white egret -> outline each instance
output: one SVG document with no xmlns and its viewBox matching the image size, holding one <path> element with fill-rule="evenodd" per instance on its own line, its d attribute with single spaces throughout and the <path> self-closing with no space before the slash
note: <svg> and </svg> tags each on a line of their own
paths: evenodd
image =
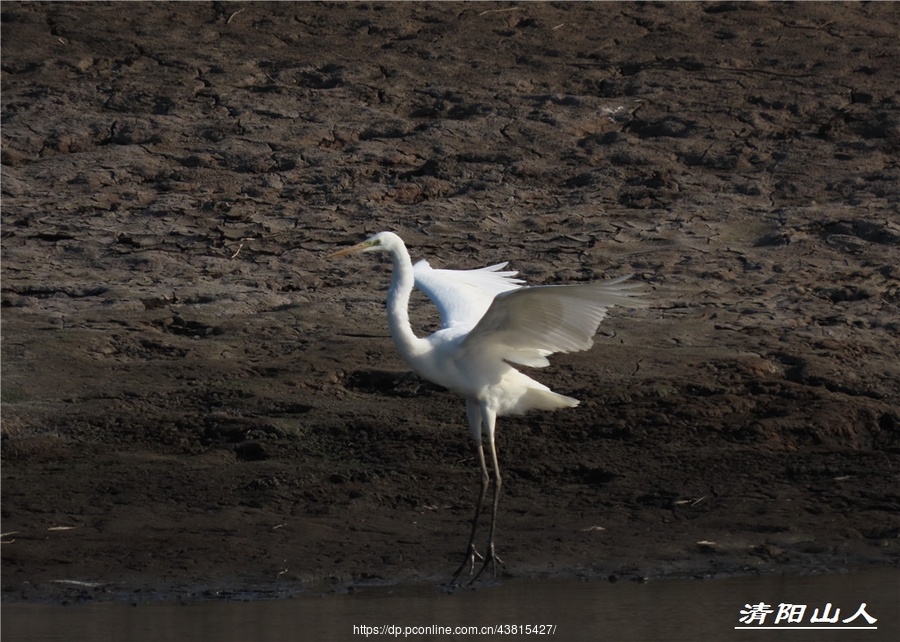
<svg viewBox="0 0 900 642">
<path fill-rule="evenodd" d="M 549 354 L 587 350 L 594 343 L 592 338 L 610 306 L 643 307 L 639 283 L 627 282 L 629 276 L 598 283 L 525 287 L 514 271 L 502 271 L 506 262 L 475 270 L 433 269 L 425 259 L 413 265 L 403 240 L 392 232 L 381 232 L 358 244 L 330 254 L 328 259 L 359 252 L 389 252 L 394 267 L 387 302 L 388 323 L 393 340 L 404 361 L 419 375 L 464 397 L 481 473 L 481 484 L 464 561 L 454 575 L 454 582 L 467 566 L 472 575 L 476 559 L 484 561 L 473 581 L 490 565 L 494 574 L 499 560 L 493 547 L 501 479 L 495 442 L 495 423 L 498 416 L 524 413 L 532 409 L 549 410 L 577 406 L 578 400 L 558 394 L 513 367 L 513 363 L 537 368 L 549 365 Z M 408 304 L 414 286 L 425 292 L 441 312 L 442 328 L 425 338 L 417 337 L 409 323 Z M 485 556 L 478 554 L 474 544 L 481 511 L 490 481 L 482 442 L 487 441 L 492 464 L 494 488 L 489 535 Z"/>
</svg>

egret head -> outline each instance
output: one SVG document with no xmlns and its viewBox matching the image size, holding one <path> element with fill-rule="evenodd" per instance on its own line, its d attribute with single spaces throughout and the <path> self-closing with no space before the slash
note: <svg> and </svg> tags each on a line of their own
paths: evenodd
<svg viewBox="0 0 900 642">
<path fill-rule="evenodd" d="M 328 259 L 355 253 L 379 251 L 390 251 L 398 241 L 402 245 L 402 240 L 395 234 L 391 232 L 381 232 L 372 236 L 359 244 L 339 250 L 328 255 Z"/>
</svg>

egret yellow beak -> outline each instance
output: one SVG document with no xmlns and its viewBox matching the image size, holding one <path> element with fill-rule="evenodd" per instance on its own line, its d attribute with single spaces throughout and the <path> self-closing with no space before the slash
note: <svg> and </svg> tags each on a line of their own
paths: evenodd
<svg viewBox="0 0 900 642">
<path fill-rule="evenodd" d="M 326 256 L 327 259 L 330 259 L 355 253 L 364 251 L 379 243 L 367 240 L 359 244 L 336 251 Z"/>
</svg>

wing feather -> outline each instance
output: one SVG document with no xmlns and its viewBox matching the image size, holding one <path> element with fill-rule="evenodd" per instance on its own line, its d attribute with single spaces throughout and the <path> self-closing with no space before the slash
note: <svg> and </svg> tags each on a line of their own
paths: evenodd
<svg viewBox="0 0 900 642">
<path fill-rule="evenodd" d="M 536 367 L 548 366 L 547 356 L 556 352 L 571 352 L 585 350 L 593 346 L 593 336 L 611 306 L 643 307 L 646 303 L 640 299 L 639 283 L 626 283 L 630 275 L 606 282 L 587 284 L 525 287 L 497 295 L 487 311 L 461 344 L 462 349 L 488 352 L 509 362 Z"/>
<path fill-rule="evenodd" d="M 433 269 L 426 260 L 420 260 L 413 267 L 415 285 L 427 295 L 440 311 L 443 328 L 457 327 L 467 329 L 475 326 L 488 310 L 498 294 L 521 288 L 523 280 L 515 278 L 517 271 L 502 271 L 508 263 L 502 263 L 478 269 L 468 270 Z"/>
</svg>

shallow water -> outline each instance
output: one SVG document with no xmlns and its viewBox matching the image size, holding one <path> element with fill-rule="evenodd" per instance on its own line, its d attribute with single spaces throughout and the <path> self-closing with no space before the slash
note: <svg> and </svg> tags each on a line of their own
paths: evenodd
<svg viewBox="0 0 900 642">
<path fill-rule="evenodd" d="M 547 636 L 567 640 L 787 640 L 900 641 L 900 569 L 893 568 L 832 575 L 743 577 L 709 580 L 657 580 L 644 583 L 566 580 L 516 580 L 486 587 L 447 594 L 432 585 L 404 585 L 388 587 L 361 587 L 350 594 L 249 601 L 215 601 L 186 604 L 167 602 L 85 604 L 73 606 L 30 604 L 2 605 L 2 636 L 4 641 L 143 641 L 147 640 L 216 641 L 411 639 L 421 640 L 482 639 L 486 637 L 454 631 L 455 627 L 543 625 Z M 766 616 L 765 626 L 777 625 L 777 629 L 737 629 L 744 604 L 769 604 L 774 612 Z M 807 605 L 800 624 L 773 621 L 781 604 Z M 827 602 L 842 610 L 836 624 L 810 624 L 814 609 L 823 610 Z M 866 614 L 878 620 L 870 625 L 862 616 L 845 625 L 840 620 L 851 617 L 864 601 Z M 870 626 L 876 628 L 823 631 L 823 626 Z M 450 627 L 449 635 L 421 629 L 410 630 L 405 627 L 436 627 Z M 361 626 L 380 627 L 382 632 L 365 635 Z M 799 625 L 816 628 L 786 630 Z M 516 637 L 545 637 L 521 633 Z"/>
</svg>

